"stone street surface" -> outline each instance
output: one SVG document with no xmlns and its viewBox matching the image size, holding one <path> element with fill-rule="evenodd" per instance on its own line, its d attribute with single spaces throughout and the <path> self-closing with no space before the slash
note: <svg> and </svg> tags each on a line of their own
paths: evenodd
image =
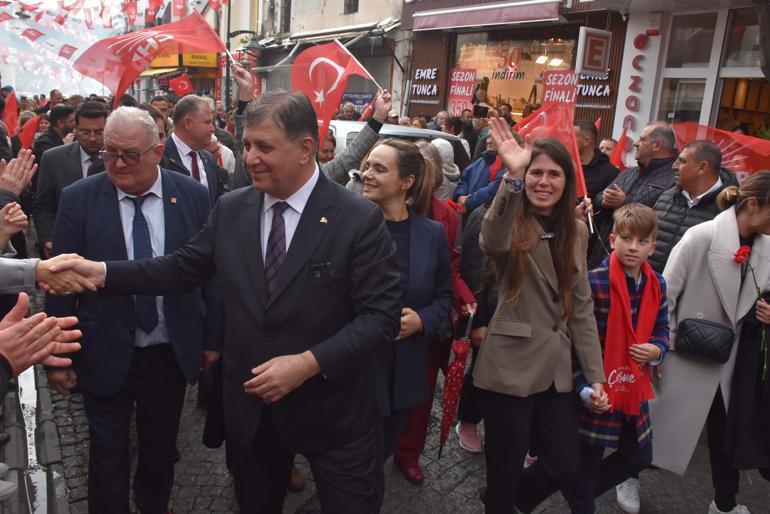
<svg viewBox="0 0 770 514">
<path fill-rule="evenodd" d="M 437 459 L 440 404 L 437 398 L 433 411 L 428 445 L 421 461 L 428 477 L 421 488 L 410 484 L 390 462 L 386 464 L 387 490 L 383 512 L 404 514 L 479 513 L 484 511 L 478 497 L 478 490 L 485 483 L 484 456 L 471 454 L 459 448 L 453 431 L 441 458 Z M 172 506 L 176 513 L 224 513 L 237 511 L 230 476 L 226 468 L 223 449 L 209 450 L 200 443 L 205 416 L 204 412 L 196 408 L 196 388 L 189 387 L 178 442 L 181 458 L 176 467 L 176 476 L 172 496 Z M 664 471 L 652 470 L 642 474 L 642 513 L 707 513 L 712 492 L 707 450 L 700 444 L 686 477 L 682 478 Z M 53 394 L 54 415 L 59 434 L 64 472 L 72 513 L 86 513 L 88 435 L 87 424 L 80 395 L 65 397 Z M 770 485 L 755 472 L 743 472 L 739 502 L 746 504 L 752 513 L 770 513 Z M 284 512 L 309 514 L 321 512 L 314 494 L 314 483 L 309 475 L 306 489 L 300 493 L 288 493 Z M 622 513 L 617 506 L 613 490 L 599 499 L 597 513 Z M 566 504 L 558 493 L 535 512 L 568 512 Z M 299 455 L 296 462 L 305 473 L 310 474 L 307 462 Z"/>
</svg>

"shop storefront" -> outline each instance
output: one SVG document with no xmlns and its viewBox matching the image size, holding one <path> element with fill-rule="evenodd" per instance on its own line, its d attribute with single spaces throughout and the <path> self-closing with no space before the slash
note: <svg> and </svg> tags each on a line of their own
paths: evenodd
<svg viewBox="0 0 770 514">
<path fill-rule="evenodd" d="M 139 101 L 148 101 L 154 96 L 167 94 L 170 90 L 169 80 L 186 73 L 190 80 L 196 93 L 218 97 L 218 88 L 221 81 L 221 68 L 217 65 L 218 58 L 216 53 L 190 53 L 192 54 L 160 56 L 153 59 L 147 69 L 140 74 L 139 84 L 134 93 Z"/>
<path fill-rule="evenodd" d="M 759 40 L 760 34 L 756 9 L 747 2 L 745 8 L 735 1 L 736 8 L 709 10 L 705 4 L 696 11 L 643 12 L 644 1 L 635 6 L 638 12 L 630 12 L 625 47 L 628 57 L 621 73 L 621 95 L 618 99 L 614 130 L 617 135 L 625 125 L 633 136 L 637 136 L 648 121 L 657 120 L 672 122 L 689 121 L 730 131 L 737 130 L 759 137 L 770 137 L 770 85 L 760 70 Z"/>
<path fill-rule="evenodd" d="M 401 25 L 414 31 L 412 58 L 406 92 L 409 116 L 422 113 L 433 114 L 444 109 L 456 112 L 467 105 L 455 103 L 456 91 L 467 91 L 464 85 L 456 85 L 458 77 L 466 82 L 470 76 L 474 81 L 471 104 L 485 103 L 495 108 L 506 102 L 511 105 L 514 119 L 520 119 L 539 107 L 543 99 L 543 72 L 550 70 L 571 70 L 575 67 L 579 30 L 581 25 L 610 31 L 612 35 L 610 66 L 606 78 L 596 79 L 581 76 L 578 88 L 576 119 L 602 120 L 603 132 L 610 133 L 617 96 L 619 73 L 622 63 L 622 46 L 625 39 L 625 23 L 618 13 L 597 9 L 588 4 L 552 1 L 497 3 L 477 3 L 446 0 L 427 1 L 405 4 Z"/>
</svg>

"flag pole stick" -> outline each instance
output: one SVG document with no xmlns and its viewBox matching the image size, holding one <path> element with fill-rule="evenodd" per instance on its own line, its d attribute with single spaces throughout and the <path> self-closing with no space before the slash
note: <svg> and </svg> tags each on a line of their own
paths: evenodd
<svg viewBox="0 0 770 514">
<path fill-rule="evenodd" d="M 232 64 L 236 64 L 236 61 L 231 53 L 227 48 L 225 51 L 227 55 L 231 61 Z"/>
<path fill-rule="evenodd" d="M 591 210 L 587 212 L 587 216 L 589 231 L 590 235 L 595 233 L 595 226 L 593 220 L 593 215 L 592 208 Z M 583 197 L 584 201 L 588 199 L 587 195 Z"/>
<path fill-rule="evenodd" d="M 339 40 L 335 39 L 334 41 L 346 52 L 350 55 L 350 56 L 362 69 L 366 70 L 370 80 L 375 84 L 379 91 L 383 91 L 383 89 L 380 85 L 362 64 L 358 60 L 345 46 L 341 44 Z"/>
</svg>

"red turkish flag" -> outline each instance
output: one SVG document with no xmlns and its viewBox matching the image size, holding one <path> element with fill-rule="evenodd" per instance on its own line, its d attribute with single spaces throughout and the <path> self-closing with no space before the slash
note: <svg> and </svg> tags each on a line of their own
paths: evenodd
<svg viewBox="0 0 770 514">
<path fill-rule="evenodd" d="M 120 98 L 129 86 L 157 55 L 173 55 L 198 52 L 225 52 L 226 48 L 219 36 L 196 10 L 190 15 L 179 21 L 121 35 L 99 41 L 90 47 L 74 62 L 73 67 L 82 74 L 100 81 L 113 93 L 116 100 Z"/>
<path fill-rule="evenodd" d="M 17 99 L 15 91 L 11 90 L 5 100 L 6 101 L 2 121 L 6 125 L 8 136 L 14 136 L 18 131 L 18 122 L 19 116 Z"/>
<path fill-rule="evenodd" d="M 64 44 L 60 49 L 58 55 L 65 58 L 70 59 L 74 53 L 77 49 L 77 48 L 73 46 L 68 44 Z"/>
<path fill-rule="evenodd" d="M 676 138 L 678 148 L 683 148 L 687 143 L 697 140 L 711 140 L 722 150 L 722 166 L 733 171 L 740 183 L 749 175 L 758 171 L 768 169 L 768 163 L 770 159 L 770 141 L 746 135 L 725 131 L 712 127 L 699 125 L 689 122 L 681 122 L 672 125 Z"/>
<path fill-rule="evenodd" d="M 20 34 L 23 36 L 34 42 L 35 41 L 44 35 L 44 33 L 36 29 L 32 28 L 27 28 Z"/>
<path fill-rule="evenodd" d="M 172 89 L 178 96 L 182 97 L 193 92 L 193 87 L 189 78 L 187 74 L 184 74 L 176 78 L 168 80 L 169 85 Z"/>
<path fill-rule="evenodd" d="M 212 9 L 216 10 L 220 10 L 222 4 L 221 0 L 208 0 L 209 5 Z"/>
<path fill-rule="evenodd" d="M 621 171 L 625 171 L 626 167 L 623 156 L 626 151 L 628 145 L 627 128 L 628 127 L 624 126 L 623 131 L 620 138 L 618 142 L 614 148 L 610 156 L 610 163 L 616 167 Z"/>
<path fill-rule="evenodd" d="M 26 122 L 22 127 L 22 129 L 19 133 L 19 138 L 23 148 L 27 149 L 31 148 L 34 142 L 35 134 L 37 133 L 42 117 L 41 115 L 37 115 Z"/>
<path fill-rule="evenodd" d="M 175 16 L 185 16 L 187 12 L 187 0 L 172 0 L 172 4 L 173 8 L 172 13 Z"/>
<path fill-rule="evenodd" d="M 323 143 L 327 133 L 329 124 L 335 111 L 339 107 L 349 75 L 358 75 L 367 79 L 374 80 L 368 72 L 345 47 L 336 41 L 308 48 L 298 55 L 291 69 L 292 90 L 304 93 L 311 102 L 318 118 L 319 130 L 319 145 Z"/>
<path fill-rule="evenodd" d="M 601 130 L 602 122 L 602 118 L 600 117 L 595 120 L 594 124 L 597 130 Z"/>
<path fill-rule="evenodd" d="M 557 102 L 544 103 L 540 108 L 518 123 L 514 128 L 521 136 L 531 135 L 533 140 L 545 137 L 551 137 L 561 142 L 565 146 L 573 160 L 576 176 L 576 189 L 577 197 L 581 198 L 587 196 L 587 190 L 583 173 L 582 164 L 577 146 L 574 129 L 574 104 Z"/>
<path fill-rule="evenodd" d="M 135 25 L 137 14 L 137 1 L 133 0 L 129 0 L 124 2 L 122 7 L 124 13 L 126 17 L 127 25 L 131 26 Z"/>
</svg>

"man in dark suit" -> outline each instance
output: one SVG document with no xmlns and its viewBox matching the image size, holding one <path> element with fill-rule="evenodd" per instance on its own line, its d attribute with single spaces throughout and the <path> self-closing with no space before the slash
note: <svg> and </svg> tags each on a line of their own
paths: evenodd
<svg viewBox="0 0 770 514">
<path fill-rule="evenodd" d="M 212 114 L 206 99 L 195 95 L 187 95 L 176 104 L 173 117 L 174 131 L 170 137 L 166 139 L 164 154 L 164 163 L 169 169 L 189 175 L 208 188 L 212 206 L 224 192 L 227 181 L 227 172 L 216 165 L 216 160 L 212 154 L 205 150 L 211 139 L 211 135 L 214 131 Z"/>
<path fill-rule="evenodd" d="M 38 137 L 33 144 L 32 148 L 36 162 L 41 163 L 42 156 L 45 151 L 65 144 L 64 138 L 73 132 L 74 128 L 74 110 L 70 107 L 66 105 L 58 105 L 50 109 L 49 114 L 50 127 Z"/>
<path fill-rule="evenodd" d="M 220 198 L 203 230 L 174 255 L 141 261 L 109 262 L 71 261 L 56 268 L 75 270 L 105 287 L 103 294 L 169 294 L 187 291 L 217 274 L 226 289 L 226 335 L 222 356 L 225 429 L 230 443 L 235 490 L 241 512 L 281 513 L 294 450 L 309 459 L 324 513 L 366 513 L 374 511 L 377 410 L 374 377 L 374 354 L 384 344 L 392 344 L 399 331 L 401 305 L 400 274 L 393 245 L 379 208 L 328 180 L 316 164 L 317 120 L 309 100 L 299 93 L 266 93 L 248 106 L 243 138 L 245 165 L 251 172 L 254 187 L 245 187 Z M 234 66 L 234 73 L 246 72 Z"/>
<path fill-rule="evenodd" d="M 104 171 L 104 165 L 98 154 L 103 145 L 103 133 L 109 110 L 105 104 L 89 101 L 80 105 L 75 115 L 75 126 L 76 142 L 50 149 L 44 153 L 37 174 L 37 188 L 33 210 L 39 245 L 44 248 L 47 257 L 51 252 L 54 223 L 62 191 L 66 187 L 83 178 Z"/>
<path fill-rule="evenodd" d="M 103 297 L 96 293 L 47 298 L 46 311 L 60 315 L 77 314 L 83 334 L 81 352 L 73 356 L 73 369 L 48 371 L 49 382 L 63 394 L 77 385 L 82 390 L 89 427 L 90 446 L 88 486 L 90 512 L 129 514 L 129 426 L 135 405 L 138 442 L 138 463 L 134 481 L 134 502 L 141 513 L 159 513 L 167 510 L 172 485 L 175 444 L 187 382 L 195 383 L 202 363 L 205 368 L 217 358 L 223 335 L 221 293 L 209 283 L 201 291 L 192 287 L 186 294 L 165 297 L 147 296 L 123 296 Z M 111 114 L 105 126 L 103 159 L 107 171 L 81 180 L 63 190 L 54 230 L 53 253 L 69 252 L 100 260 L 131 259 L 135 262 L 177 250 L 202 228 L 210 212 L 210 203 L 205 187 L 180 174 L 158 167 L 163 151 L 154 122 L 145 111 L 124 106 Z"/>
</svg>

